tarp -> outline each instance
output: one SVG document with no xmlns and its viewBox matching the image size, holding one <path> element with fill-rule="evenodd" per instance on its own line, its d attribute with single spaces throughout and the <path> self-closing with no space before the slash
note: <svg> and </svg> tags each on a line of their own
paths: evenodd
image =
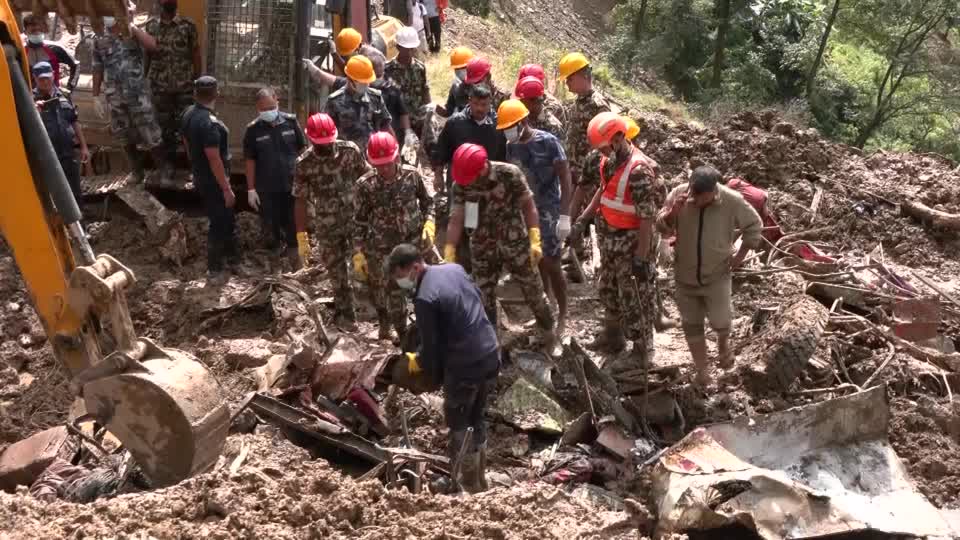
<svg viewBox="0 0 960 540">
<path fill-rule="evenodd" d="M 883 386 L 858 394 L 762 416 L 744 418 L 695 430 L 662 455 L 654 472 L 654 494 L 659 502 L 658 535 L 695 529 L 710 529 L 738 523 L 756 531 L 763 539 L 798 539 L 869 530 L 893 534 L 953 538 L 958 536 L 945 519 L 913 486 L 904 467 L 886 439 L 890 414 Z"/>
</svg>

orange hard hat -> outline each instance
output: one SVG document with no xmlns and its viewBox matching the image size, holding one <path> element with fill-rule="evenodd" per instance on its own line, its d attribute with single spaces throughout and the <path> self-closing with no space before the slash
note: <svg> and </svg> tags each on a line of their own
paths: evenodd
<svg viewBox="0 0 960 540">
<path fill-rule="evenodd" d="M 589 142 L 593 148 L 599 148 L 610 144 L 615 135 L 619 133 L 627 134 L 627 125 L 622 116 L 612 112 L 601 112 L 591 119 L 588 125 L 587 132 Z"/>
<path fill-rule="evenodd" d="M 468 62 L 475 56 L 472 50 L 466 47 L 461 46 L 453 49 L 450 54 L 450 66 L 454 69 L 460 69 L 466 67 Z"/>
<path fill-rule="evenodd" d="M 497 113 L 497 124 L 496 129 L 501 130 L 509 128 L 513 126 L 529 116 L 529 111 L 522 101 L 518 99 L 510 99 L 504 101 L 499 107 Z"/>
<path fill-rule="evenodd" d="M 622 115 L 627 127 L 626 134 L 626 138 L 631 141 L 638 136 L 641 130 L 639 126 L 635 120 L 627 115 Z"/>
<path fill-rule="evenodd" d="M 358 83 L 367 84 L 374 82 L 377 78 L 371 60 L 365 56 L 361 55 L 357 55 L 350 58 L 344 70 L 348 78 Z"/>
<path fill-rule="evenodd" d="M 335 46 L 337 51 L 340 56 L 346 56 L 356 51 L 360 46 L 362 42 L 362 37 L 360 33 L 353 28 L 348 27 L 341 30 L 337 35 L 335 39 Z"/>
</svg>

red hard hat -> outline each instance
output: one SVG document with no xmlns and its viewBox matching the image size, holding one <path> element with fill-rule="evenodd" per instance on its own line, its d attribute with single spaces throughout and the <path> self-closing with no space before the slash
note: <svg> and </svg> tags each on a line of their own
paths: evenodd
<svg viewBox="0 0 960 540">
<path fill-rule="evenodd" d="M 489 60 L 483 57 L 474 57 L 466 64 L 466 76 L 464 81 L 468 84 L 475 84 L 481 81 L 490 72 L 492 65 Z"/>
<path fill-rule="evenodd" d="M 367 147 L 367 158 L 370 163 L 375 166 L 384 165 L 391 163 L 397 158 L 399 150 L 399 146 L 397 141 L 393 135 L 385 131 L 371 133 Z"/>
<path fill-rule="evenodd" d="M 542 81 L 534 76 L 526 76 L 517 83 L 514 93 L 519 99 L 537 98 L 543 96 L 545 92 L 545 88 Z"/>
<path fill-rule="evenodd" d="M 338 130 L 332 118 L 327 113 L 316 113 L 308 118 L 306 129 L 306 134 L 309 140 L 315 144 L 329 144 L 335 141 L 338 135 Z"/>
<path fill-rule="evenodd" d="M 459 185 L 466 186 L 472 183 L 479 175 L 487 163 L 488 154 L 484 147 L 476 144 L 466 143 L 458 147 L 454 154 L 451 169 L 451 175 L 454 181 Z"/>
<path fill-rule="evenodd" d="M 520 68 L 518 75 L 518 80 L 521 80 L 527 77 L 534 77 L 544 83 L 546 78 L 544 68 L 538 64 L 526 64 Z"/>
</svg>

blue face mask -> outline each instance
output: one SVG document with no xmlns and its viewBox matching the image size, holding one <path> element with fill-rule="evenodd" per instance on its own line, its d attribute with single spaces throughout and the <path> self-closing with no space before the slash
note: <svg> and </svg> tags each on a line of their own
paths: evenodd
<svg viewBox="0 0 960 540">
<path fill-rule="evenodd" d="M 259 114 L 259 119 L 264 121 L 268 123 L 273 123 L 277 120 L 279 116 L 279 112 L 278 107 L 270 110 L 262 111 Z"/>
</svg>

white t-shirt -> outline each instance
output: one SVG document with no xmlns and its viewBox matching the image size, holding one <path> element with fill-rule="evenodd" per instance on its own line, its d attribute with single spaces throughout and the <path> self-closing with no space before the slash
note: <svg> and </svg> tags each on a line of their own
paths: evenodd
<svg viewBox="0 0 960 540">
<path fill-rule="evenodd" d="M 408 2 L 408 9 L 411 14 L 413 21 L 412 27 L 417 30 L 418 34 L 424 32 L 424 24 L 423 19 L 426 15 L 426 11 L 424 5 L 420 2 L 415 0 Z"/>
</svg>

